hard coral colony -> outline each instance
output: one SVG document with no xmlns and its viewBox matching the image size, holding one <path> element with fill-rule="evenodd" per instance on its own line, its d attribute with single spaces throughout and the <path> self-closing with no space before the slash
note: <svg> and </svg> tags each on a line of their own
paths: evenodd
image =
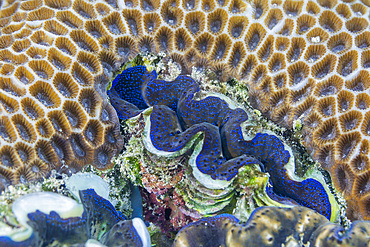
<svg viewBox="0 0 370 247">
<path fill-rule="evenodd" d="M 237 0 L 215 1 L 208 0 L 198 1 L 95 1 L 33 0 L 29 1 L 3 1 L 0 13 L 1 38 L 0 47 L 0 99 L 1 104 L 0 139 L 0 162 L 1 186 L 42 178 L 52 169 L 75 171 L 90 163 L 101 169 L 111 167 L 110 158 L 121 149 L 122 141 L 118 131 L 118 121 L 111 107 L 105 100 L 106 83 L 120 63 L 135 56 L 139 52 L 165 52 L 187 72 L 193 66 L 202 67 L 209 66 L 223 78 L 234 77 L 246 81 L 251 89 L 251 103 L 272 119 L 288 127 L 292 127 L 292 122 L 303 117 L 305 137 L 304 142 L 314 155 L 331 174 L 336 188 L 345 194 L 351 217 L 368 218 L 369 193 L 369 140 L 370 100 L 368 95 L 369 81 L 368 61 L 370 40 L 367 2 L 311 1 L 246 1 Z"/>
</svg>

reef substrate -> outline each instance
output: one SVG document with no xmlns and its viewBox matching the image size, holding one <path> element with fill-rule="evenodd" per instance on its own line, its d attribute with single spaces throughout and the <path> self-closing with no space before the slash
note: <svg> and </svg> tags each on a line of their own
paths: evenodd
<svg viewBox="0 0 370 247">
<path fill-rule="evenodd" d="M 56 169 L 69 173 L 76 172 L 92 161 L 98 169 L 112 168 L 111 158 L 120 151 L 122 144 L 118 130 L 118 121 L 111 106 L 106 101 L 106 84 L 120 64 L 133 58 L 140 52 L 165 53 L 182 67 L 183 72 L 190 72 L 192 67 L 211 68 L 221 78 L 228 79 L 234 77 L 247 83 L 250 90 L 250 102 L 266 116 L 277 123 L 291 129 L 296 121 L 302 121 L 304 134 L 302 141 L 314 158 L 331 174 L 335 187 L 343 193 L 348 203 L 348 215 L 352 218 L 369 218 L 370 186 L 370 131 L 369 63 L 370 59 L 369 5 L 367 1 L 334 0 L 330 1 L 295 1 L 227 0 L 223 1 L 207 0 L 168 0 L 164 1 L 146 0 L 98 0 L 94 1 L 74 0 L 5 0 L 1 2 L 0 19 L 0 124 L 1 128 L 0 137 L 0 190 L 9 185 L 41 179 L 50 175 L 51 170 Z"/>
</svg>

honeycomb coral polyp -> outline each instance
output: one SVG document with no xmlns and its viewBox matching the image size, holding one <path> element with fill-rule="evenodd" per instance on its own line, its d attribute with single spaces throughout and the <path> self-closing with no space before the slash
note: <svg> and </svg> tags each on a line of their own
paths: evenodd
<svg viewBox="0 0 370 247">
<path fill-rule="evenodd" d="M 98 17 L 93 4 L 83 1 L 44 1 L 2 2 L 3 8 L 0 13 L 2 19 L 12 16 L 15 22 L 4 23 L 1 28 L 0 49 L 0 58 L 2 65 L 0 71 L 0 106 L 2 114 L 0 120 L 0 176 L 4 178 L 1 186 L 16 183 L 36 180 L 48 176 L 52 169 L 68 172 L 70 164 L 73 171 L 80 170 L 85 164 L 91 164 L 103 170 L 112 166 L 111 159 L 122 148 L 122 138 L 119 134 L 118 118 L 104 96 L 104 91 L 101 95 L 95 91 L 95 81 L 102 82 L 96 78 L 104 78 L 119 66 L 113 50 L 106 50 L 95 36 L 96 32 L 107 34 L 114 23 L 119 23 L 120 14 L 114 10 L 113 16 L 119 17 L 111 19 L 107 18 L 108 30 L 103 26 L 98 27 L 91 25 Z M 77 29 L 85 25 L 87 29 Z M 109 83 L 106 78 L 103 84 Z M 109 135 L 109 141 L 105 140 Z M 104 108 L 99 107 L 103 104 Z"/>
</svg>

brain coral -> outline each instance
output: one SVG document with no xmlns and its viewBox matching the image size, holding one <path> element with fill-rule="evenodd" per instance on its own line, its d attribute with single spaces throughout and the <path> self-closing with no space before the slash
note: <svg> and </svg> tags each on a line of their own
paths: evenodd
<svg viewBox="0 0 370 247">
<path fill-rule="evenodd" d="M 233 77 L 245 80 L 249 85 L 252 104 L 273 120 L 288 127 L 292 126 L 294 120 L 304 117 L 304 143 L 332 176 L 335 186 L 342 192 L 349 203 L 350 216 L 369 219 L 370 191 L 370 167 L 369 152 L 370 126 L 369 67 L 370 61 L 369 2 L 326 0 L 309 1 L 277 0 L 268 1 L 256 0 L 247 1 L 239 0 L 128 0 L 122 1 L 44 0 L 16 1 L 3 1 L 0 15 L 1 37 L 0 47 L 1 77 L 0 85 L 1 113 L 1 172 L 3 183 L 18 182 L 23 178 L 28 179 L 41 176 L 54 164 L 60 167 L 64 158 L 70 166 L 80 166 L 91 161 L 93 155 L 101 158 L 98 167 L 107 167 L 103 163 L 117 146 L 118 140 L 113 144 L 102 145 L 102 140 L 112 140 L 116 129 L 108 119 L 113 118 L 111 108 L 104 102 L 104 80 L 119 62 L 131 58 L 139 52 L 165 52 L 185 70 L 189 70 L 192 66 L 204 67 L 208 66 L 224 78 Z M 44 149 L 51 144 L 55 149 Z"/>
</svg>

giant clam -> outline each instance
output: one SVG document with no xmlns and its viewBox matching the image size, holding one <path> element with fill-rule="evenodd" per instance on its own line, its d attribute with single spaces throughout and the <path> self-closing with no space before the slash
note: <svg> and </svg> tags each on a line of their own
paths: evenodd
<svg viewBox="0 0 370 247">
<path fill-rule="evenodd" d="M 142 150 L 137 155 L 123 154 L 130 162 L 136 161 L 141 171 L 142 184 L 147 192 L 154 193 L 162 203 L 158 203 L 149 196 L 146 199 L 152 214 L 166 211 L 175 229 L 203 216 L 223 212 L 233 212 L 246 218 L 256 206 L 268 205 L 289 206 L 300 204 L 311 208 L 333 221 L 338 218 L 338 205 L 319 172 L 313 172 L 311 177 L 307 176 L 300 178 L 294 174 L 295 164 L 293 152 L 280 138 L 267 130 L 250 125 L 247 111 L 241 108 L 229 98 L 220 94 L 201 91 L 196 81 L 187 76 L 180 76 L 172 81 L 159 80 L 155 71 L 149 72 L 145 66 L 137 66 L 126 69 L 112 81 L 112 86 L 108 92 L 112 104 L 121 119 L 125 121 L 128 127 L 129 146 L 134 144 Z"/>
<path fill-rule="evenodd" d="M 175 239 L 173 247 L 191 247 L 202 246 L 206 247 L 217 246 L 223 246 L 227 247 L 238 246 L 258 247 L 277 246 L 309 246 L 313 247 L 320 246 L 334 247 L 339 246 L 368 246 L 369 242 L 369 229 L 370 225 L 368 221 L 354 221 L 349 229 L 345 229 L 340 225 L 329 222 L 326 218 L 310 209 L 299 206 L 291 208 L 269 207 L 261 207 L 255 210 L 246 223 L 239 223 L 238 219 L 231 215 L 227 214 L 218 215 L 213 217 L 204 218 L 187 226 L 180 230 Z"/>
<path fill-rule="evenodd" d="M 149 233 L 144 222 L 139 218 L 134 218 L 129 220 L 106 199 L 97 194 L 94 189 L 90 189 L 79 190 L 79 199 L 81 204 L 75 200 L 59 194 L 50 192 L 41 192 L 29 194 L 16 199 L 12 206 L 12 210 L 18 222 L 15 228 L 8 230 L 1 225 L 0 246 L 36 246 L 65 245 L 82 244 L 94 240 L 100 241 L 101 245 L 114 246 L 120 246 L 125 245 L 143 247 L 151 247 Z M 90 174 L 78 175 L 76 174 L 79 178 L 90 177 L 91 182 L 86 183 L 96 182 L 95 185 L 98 189 L 104 183 L 102 179 Z M 83 187 L 87 184 L 83 185 L 69 181 L 79 187 Z"/>
</svg>

